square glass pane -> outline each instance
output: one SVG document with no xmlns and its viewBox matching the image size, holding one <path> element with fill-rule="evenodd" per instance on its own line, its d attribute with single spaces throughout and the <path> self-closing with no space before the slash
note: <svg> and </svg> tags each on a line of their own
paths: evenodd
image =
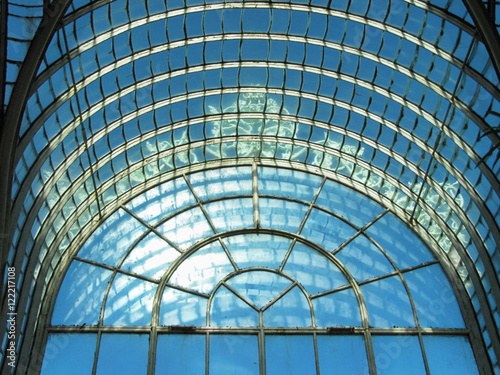
<svg viewBox="0 0 500 375">
<path fill-rule="evenodd" d="M 196 375 L 205 373 L 206 339 L 206 335 L 191 335 L 169 334 L 158 334 L 155 374 L 177 374 Z"/>
<path fill-rule="evenodd" d="M 91 373 L 93 367 L 96 344 L 97 334 L 71 334 L 66 333 L 62 334 L 49 334 L 45 350 L 41 371 L 41 375 L 65 374 L 86 375 Z"/>
<path fill-rule="evenodd" d="M 378 375 L 406 374 L 411 375 L 421 375 L 426 373 L 421 349 L 418 336 L 372 336 L 373 347 Z"/>
<path fill-rule="evenodd" d="M 96 374 L 101 375 L 117 374 L 124 375 L 134 375 L 147 373 L 149 341 L 149 335 L 141 334 L 112 334 L 102 333 L 99 351 L 99 355 Z"/>
<path fill-rule="evenodd" d="M 211 374 L 236 374 L 241 375 L 259 374 L 258 336 L 234 335 L 210 335 L 209 365 Z"/>
<path fill-rule="evenodd" d="M 476 362 L 471 347 L 470 343 L 467 337 L 455 336 L 423 336 L 423 340 L 428 363 L 431 374 L 442 374 L 466 375 L 479 374 Z"/>
<path fill-rule="evenodd" d="M 368 364 L 365 345 L 363 336 L 328 336 L 318 335 L 317 339 L 319 366 L 321 374 L 326 374 L 334 372 L 337 375 L 341 375 L 368 374 Z"/>
<path fill-rule="evenodd" d="M 315 352 L 313 340 L 313 336 L 298 335 L 282 336 L 266 335 L 265 342 L 266 366 L 267 374 L 282 374 L 293 375 L 316 374 Z"/>
</svg>

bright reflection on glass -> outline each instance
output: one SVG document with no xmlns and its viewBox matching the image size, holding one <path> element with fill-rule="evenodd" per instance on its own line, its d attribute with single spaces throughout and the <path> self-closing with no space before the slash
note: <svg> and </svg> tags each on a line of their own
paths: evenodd
<svg viewBox="0 0 500 375">
<path fill-rule="evenodd" d="M 98 227 L 81 248 L 78 254 L 80 257 L 98 262 L 112 266 L 116 266 L 127 250 L 137 238 L 146 231 L 146 227 L 137 220 L 120 208 L 117 212 L 112 215 L 102 224 Z"/>
<path fill-rule="evenodd" d="M 292 241 L 287 238 L 275 235 L 251 233 L 253 234 L 247 234 L 232 236 L 224 239 L 228 249 L 239 268 L 262 267 L 273 269 L 278 269 L 282 262 L 290 246 Z"/>
<path fill-rule="evenodd" d="M 312 326 L 311 313 L 311 309 L 305 296 L 301 289 L 299 287 L 295 286 L 263 312 L 264 325 L 270 327 L 308 327 Z"/>
<path fill-rule="evenodd" d="M 126 275 L 121 274 L 117 274 L 113 281 L 106 303 L 104 314 L 104 325 L 139 325 L 150 325 L 153 300 L 156 290 L 157 285 L 149 282 Z"/>
<path fill-rule="evenodd" d="M 267 228 L 281 229 L 292 233 L 296 233 L 308 209 L 308 206 L 294 202 L 280 200 L 276 199 L 260 198 L 259 203 L 261 226 Z"/>
<path fill-rule="evenodd" d="M 245 297 L 258 308 L 261 308 L 270 302 L 293 283 L 290 280 L 273 272 L 264 271 L 260 271 L 245 272 L 235 276 L 228 280 L 226 283 L 241 295 Z"/>
<path fill-rule="evenodd" d="M 210 293 L 218 282 L 225 276 L 234 270 L 234 269 L 222 247 L 218 242 L 215 242 L 203 247 L 187 258 L 177 269 L 172 276 L 169 281 L 173 284 L 186 288 L 195 290 L 202 293 Z"/>
<path fill-rule="evenodd" d="M 358 302 L 352 289 L 351 288 L 343 290 L 312 299 L 316 321 L 316 325 L 320 327 L 341 326 L 361 326 L 361 317 Z"/>
<path fill-rule="evenodd" d="M 253 203 L 251 198 L 238 198 L 236 199 L 229 199 L 222 201 L 218 201 L 206 204 L 205 207 L 210 218 L 217 231 L 220 232 L 241 228 L 253 228 Z"/>
<path fill-rule="evenodd" d="M 358 282 L 393 272 L 394 268 L 390 263 L 386 256 L 364 235 L 360 235 L 350 242 L 343 248 L 334 255 L 350 272 Z"/>
<path fill-rule="evenodd" d="M 234 294 L 222 285 L 217 291 L 213 297 L 211 305 L 210 318 L 210 326 L 227 326 L 240 327 L 259 326 L 259 319 L 258 312 L 242 299 Z"/>
<path fill-rule="evenodd" d="M 174 288 L 166 287 L 162 297 L 159 318 L 159 324 L 168 326 L 171 325 L 185 325 L 206 326 L 206 312 L 208 299 L 194 294 L 188 293 Z"/>
<path fill-rule="evenodd" d="M 374 327 L 414 327 L 415 323 L 412 310 L 408 296 L 401 281 L 397 275 L 391 277 L 375 281 L 361 286 L 361 291 L 364 297 L 366 303 L 370 321 L 370 325 Z"/>
<path fill-rule="evenodd" d="M 134 247 L 121 266 L 121 269 L 155 279 L 160 279 L 175 259 L 179 257 L 180 253 L 169 245 L 166 241 L 154 233 L 150 233 Z"/>
<path fill-rule="evenodd" d="M 251 183 L 252 179 L 251 167 L 237 167 L 233 168 L 224 168 L 205 171 L 192 174 L 188 177 L 195 193 L 201 201 L 209 199 L 232 196 L 233 195 L 248 195 L 252 194 L 252 187 Z"/>
<path fill-rule="evenodd" d="M 345 277 L 336 265 L 324 255 L 297 241 L 293 248 L 283 270 L 287 274 L 297 280 L 302 284 L 309 294 L 315 294 L 337 288 L 337 287 L 349 284 Z"/>
</svg>

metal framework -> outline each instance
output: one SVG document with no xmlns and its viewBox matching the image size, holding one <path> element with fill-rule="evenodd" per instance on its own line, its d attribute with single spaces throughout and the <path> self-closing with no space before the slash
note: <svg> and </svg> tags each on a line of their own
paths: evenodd
<svg viewBox="0 0 500 375">
<path fill-rule="evenodd" d="M 344 184 L 370 197 L 407 224 L 426 242 L 451 280 L 468 328 L 446 333 L 469 334 L 481 373 L 499 373 L 500 274 L 500 161 L 498 127 L 500 112 L 500 43 L 493 10 L 497 3 L 468 0 L 441 5 L 421 0 L 354 1 L 266 2 L 171 2 L 94 1 L 79 7 L 66 0 L 48 2 L 40 0 L 40 4 L 2 1 L 0 77 L 3 107 L 0 155 L 4 169 L 0 176 L 0 221 L 2 237 L 2 269 L 16 268 L 17 373 L 36 373 L 40 370 L 48 333 L 81 329 L 50 326 L 50 318 L 61 281 L 77 251 L 96 228 L 133 198 L 166 181 L 201 170 L 245 165 L 254 167 L 252 194 L 254 230 L 261 231 L 256 166 L 279 166 L 309 172 Z M 377 373 L 369 336 L 382 331 L 364 325 L 349 332 L 364 335 L 371 374 Z M 151 335 L 149 373 L 154 372 L 157 335 L 170 329 L 155 324 Z M 269 329 L 262 326 L 250 330 L 259 337 L 261 374 L 265 370 L 264 331 Z M 423 348 L 422 335 L 432 334 L 426 327 L 382 333 L 417 335 Z M 8 333 L 7 288 L 2 288 L 2 324 Z M 16 372 L 5 359 L 7 340 L 3 340 L 1 372 Z M 300 233 L 285 235 L 323 252 L 314 242 L 300 237 Z M 204 328 L 191 331 L 208 336 L 226 328 Z M 84 332 L 107 332 L 116 328 L 88 326 Z M 332 332 L 324 328 L 313 328 L 314 336 Z M 197 197 L 197 205 L 209 220 L 203 204 Z M 151 329 L 128 327 L 133 333 Z M 222 242 L 223 235 L 209 239 Z"/>
</svg>

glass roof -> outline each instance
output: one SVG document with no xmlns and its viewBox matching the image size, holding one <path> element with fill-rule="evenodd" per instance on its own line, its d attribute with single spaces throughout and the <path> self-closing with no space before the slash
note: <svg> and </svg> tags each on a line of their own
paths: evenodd
<svg viewBox="0 0 500 375">
<path fill-rule="evenodd" d="M 400 0 L 354 1 L 250 1 L 148 0 L 45 1 L 9 0 L 1 2 L 2 130 L 0 153 L 6 167 L 1 179 L 2 267 L 16 268 L 17 355 L 26 366 L 40 366 L 30 356 L 31 349 L 44 346 L 36 328 L 46 326 L 54 300 L 61 274 L 76 272 L 75 267 L 101 267 L 104 271 L 95 278 L 105 285 L 117 267 L 124 267 L 123 282 L 133 273 L 152 283 L 162 277 L 156 262 L 172 262 L 198 242 L 227 230 L 258 227 L 299 234 L 323 248 L 338 248 L 338 236 L 352 236 L 373 218 L 368 212 L 386 213 L 351 243 L 370 252 L 363 235 L 372 238 L 383 248 L 395 238 L 412 259 L 387 253 L 399 270 L 430 261 L 406 239 L 408 227 L 417 234 L 448 273 L 453 272 L 473 310 L 466 319 L 478 319 L 472 347 L 482 346 L 486 352 L 479 371 L 499 371 L 500 275 L 500 162 L 498 130 L 500 111 L 497 2 Z M 351 262 L 359 277 L 377 277 L 390 271 L 382 261 L 377 269 L 358 269 L 356 251 L 347 252 L 348 247 L 338 252 Z M 369 198 L 362 206 L 344 204 L 350 193 L 339 193 L 339 186 L 347 186 Z M 120 251 L 98 258 L 107 242 L 125 241 Z M 5 361 L 7 334 L 2 342 L 2 373 L 12 370 Z M 442 345 L 431 337 L 421 338 L 417 346 Z M 313 338 L 316 353 L 331 344 Z M 323 233 L 322 225 L 335 222 L 335 232 Z M 90 335 L 76 339 L 114 344 Z M 336 201 L 335 218 L 324 213 Z M 158 337 L 158 343 L 166 347 L 178 344 Z M 154 294 L 144 281 L 140 289 Z M 435 366 L 425 358 L 426 371 Z M 136 345 L 149 345 L 141 336 Z M 8 333 L 7 314 L 1 316 Z M 376 339 L 369 346 L 386 345 Z M 89 245 L 96 235 L 103 239 Z"/>
</svg>

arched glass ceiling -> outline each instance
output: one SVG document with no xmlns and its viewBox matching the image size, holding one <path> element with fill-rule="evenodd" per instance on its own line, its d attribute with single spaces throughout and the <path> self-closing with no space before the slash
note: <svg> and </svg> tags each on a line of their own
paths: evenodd
<svg viewBox="0 0 500 375">
<path fill-rule="evenodd" d="M 454 291 L 436 258 L 412 232 L 391 213 L 364 196 L 341 184 L 319 176 L 288 169 L 252 165 L 201 171 L 177 177 L 142 193 L 111 214 L 74 255 L 57 296 L 49 326 L 47 347 L 41 374 L 74 372 L 74 349 L 78 348 L 81 373 L 147 373 L 204 373 L 206 367 L 211 374 L 234 373 L 245 374 L 268 373 L 309 374 L 334 372 L 342 374 L 397 373 L 438 373 L 444 368 L 454 373 L 473 374 L 478 372 L 469 338 L 473 325 L 465 323 Z M 127 345 L 120 347 L 125 337 Z"/>
<path fill-rule="evenodd" d="M 6 108 L 2 155 L 13 167 L 3 180 L 5 228 L 4 257 L 6 264 L 17 268 L 19 331 L 18 351 L 23 360 L 29 356 L 43 298 L 55 269 L 63 271 L 68 265 L 68 253 L 75 250 L 101 221 L 129 199 L 176 174 L 215 166 L 247 164 L 257 160 L 265 165 L 276 164 L 315 172 L 346 184 L 380 202 L 421 235 L 431 247 L 450 260 L 468 292 L 479 323 L 492 366 L 497 370 L 500 289 L 499 230 L 498 138 L 493 130 L 498 124 L 498 80 L 492 29 L 480 21 L 479 2 L 380 1 L 244 2 L 186 2 L 140 1 L 57 2 L 46 8 L 46 18 L 40 23 L 40 7 L 22 8 L 11 2 L 2 2 L 3 27 L 7 27 L 5 98 Z M 41 29 L 17 40 L 11 25 L 29 22 Z M 33 12 L 33 19 L 13 14 L 15 9 Z"/>
</svg>

